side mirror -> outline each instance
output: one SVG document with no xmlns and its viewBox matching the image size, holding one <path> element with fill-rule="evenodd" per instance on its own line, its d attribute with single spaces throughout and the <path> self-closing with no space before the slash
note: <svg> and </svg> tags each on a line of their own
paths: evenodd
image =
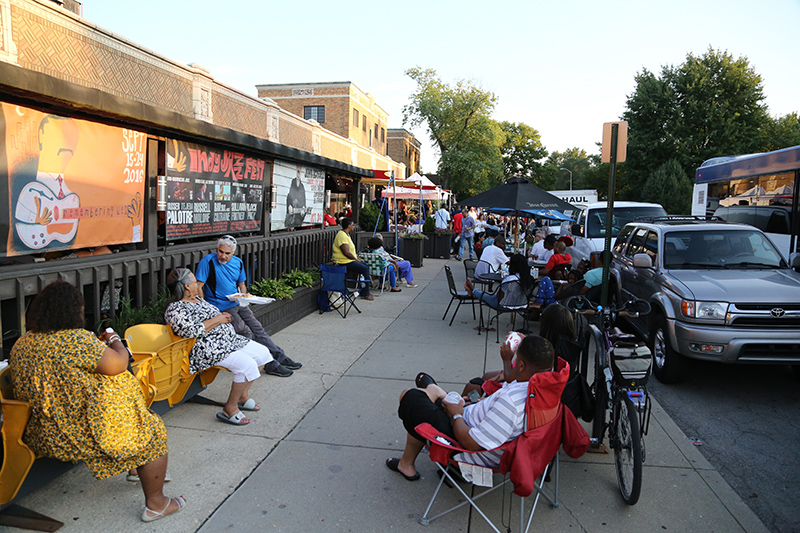
<svg viewBox="0 0 800 533">
<path fill-rule="evenodd" d="M 639 254 L 635 254 L 633 260 L 634 267 L 639 268 L 652 268 L 653 266 L 651 258 L 648 254 L 641 253 Z"/>
<path fill-rule="evenodd" d="M 571 232 L 574 236 L 583 237 L 583 229 L 581 225 L 577 224 L 573 224 L 570 230 Z"/>
<path fill-rule="evenodd" d="M 790 264 L 791 268 L 796 269 L 800 268 L 800 253 L 793 253 L 791 254 L 790 255 Z"/>
</svg>

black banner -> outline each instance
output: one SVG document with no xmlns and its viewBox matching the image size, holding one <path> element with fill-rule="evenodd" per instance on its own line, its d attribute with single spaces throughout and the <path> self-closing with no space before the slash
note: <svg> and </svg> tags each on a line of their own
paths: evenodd
<svg viewBox="0 0 800 533">
<path fill-rule="evenodd" d="M 167 240 L 173 240 L 206 235 L 257 231 L 261 229 L 265 186 L 269 173 L 269 164 L 266 160 L 235 151 L 207 147 L 191 143 L 169 140 L 167 144 L 167 191 L 166 230 Z"/>
</svg>

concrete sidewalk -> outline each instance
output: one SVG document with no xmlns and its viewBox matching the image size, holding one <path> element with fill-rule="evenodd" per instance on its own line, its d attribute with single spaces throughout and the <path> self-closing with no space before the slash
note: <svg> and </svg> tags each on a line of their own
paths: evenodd
<svg viewBox="0 0 800 533">
<path fill-rule="evenodd" d="M 463 305 L 452 327 L 441 319 L 449 298 L 442 260 L 425 259 L 425 266 L 414 271 L 419 288 L 383 295 L 371 302 L 357 301 L 363 314 L 351 313 L 345 321 L 336 313 L 312 314 L 273 336 L 276 342 L 305 366 L 288 379 L 265 376 L 254 383 L 251 393 L 263 408 L 248 426 L 239 428 L 215 421 L 216 406 L 184 404 L 164 415 L 169 437 L 171 483 L 166 485 L 168 495 L 184 494 L 189 506 L 179 514 L 147 525 L 139 521 L 143 498 L 139 487 L 120 476 L 98 483 L 82 465 L 45 487 L 17 502 L 66 523 L 63 532 L 150 531 L 180 532 L 257 531 L 306 532 L 467 531 L 468 511 L 459 510 L 425 527 L 417 523 L 438 481 L 434 467 L 424 455 L 416 462 L 423 479 L 411 483 L 385 468 L 384 460 L 401 454 L 406 435 L 396 414 L 398 396 L 421 370 L 433 375 L 446 390 L 461 390 L 464 382 L 484 372 L 484 336 L 478 336 L 470 308 Z M 588 454 L 574 461 L 562 454 L 560 508 L 553 509 L 541 502 L 531 529 L 553 531 L 688 531 L 761 532 L 767 529 L 696 449 L 656 402 L 649 432 L 641 498 L 633 508 L 624 504 L 618 490 L 612 455 Z M 230 376 L 222 375 L 202 395 L 222 401 L 230 389 Z M 499 526 L 502 495 L 499 491 L 484 504 Z M 488 368 L 500 367 L 499 346 L 489 337 Z M 490 531 L 481 518 L 474 512 L 470 531 Z M 464 282 L 463 266 L 450 261 L 458 284 Z M 518 501 L 515 496 L 511 525 L 515 532 L 518 526 Z M 444 489 L 445 502 L 457 502 L 457 491 Z"/>
</svg>

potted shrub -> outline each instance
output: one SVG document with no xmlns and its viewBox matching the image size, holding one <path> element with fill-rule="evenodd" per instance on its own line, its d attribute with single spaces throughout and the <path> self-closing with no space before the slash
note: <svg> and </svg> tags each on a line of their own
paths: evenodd
<svg viewBox="0 0 800 533">
<path fill-rule="evenodd" d="M 435 228 L 433 237 L 434 245 L 432 257 L 447 259 L 450 259 L 451 240 L 454 233 L 451 229 L 447 228 L 443 229 Z"/>
<path fill-rule="evenodd" d="M 400 235 L 403 242 L 403 250 L 402 254 L 404 258 L 410 262 L 412 267 L 423 267 L 424 248 L 424 244 L 427 238 L 423 233 L 415 232 L 408 232 Z"/>
<path fill-rule="evenodd" d="M 303 271 L 295 269 L 285 274 L 279 279 L 264 279 L 252 283 L 250 290 L 251 294 L 277 299 L 272 304 L 254 306 L 253 312 L 268 334 L 272 334 L 289 325 L 317 309 L 317 295 L 320 278 L 318 267 Z"/>
</svg>

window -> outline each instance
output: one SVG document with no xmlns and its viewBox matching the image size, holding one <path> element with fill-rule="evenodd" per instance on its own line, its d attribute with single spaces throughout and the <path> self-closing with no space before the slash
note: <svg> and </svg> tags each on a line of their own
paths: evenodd
<svg viewBox="0 0 800 533">
<path fill-rule="evenodd" d="M 366 132 L 367 130 L 367 120 L 366 116 L 362 115 L 362 131 Z"/>
<path fill-rule="evenodd" d="M 381 142 L 385 142 L 385 128 L 381 128 Z"/>
<path fill-rule="evenodd" d="M 358 110 L 354 108 L 353 111 L 353 126 L 358 127 L 359 125 L 359 114 Z"/>
<path fill-rule="evenodd" d="M 325 122 L 325 106 L 304 106 L 304 118 L 307 120 L 314 120 L 321 124 Z"/>
<path fill-rule="evenodd" d="M 378 128 L 378 124 L 375 124 L 374 129 L 374 135 L 375 139 L 378 139 L 378 132 L 379 132 Z"/>
</svg>

